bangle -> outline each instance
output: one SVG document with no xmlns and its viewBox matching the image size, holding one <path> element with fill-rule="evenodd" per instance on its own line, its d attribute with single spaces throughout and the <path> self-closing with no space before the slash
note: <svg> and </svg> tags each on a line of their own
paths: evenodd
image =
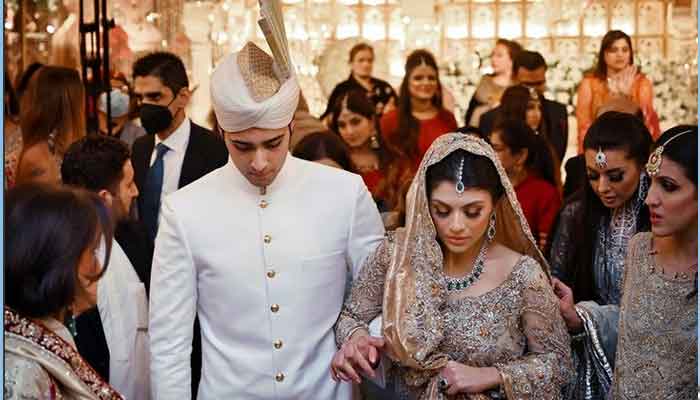
<svg viewBox="0 0 700 400">
<path fill-rule="evenodd" d="M 358 325 L 349 331 L 344 342 L 345 343 L 349 341 L 352 337 L 354 333 L 361 329 L 365 329 L 368 333 L 368 329 L 363 325 Z"/>
</svg>

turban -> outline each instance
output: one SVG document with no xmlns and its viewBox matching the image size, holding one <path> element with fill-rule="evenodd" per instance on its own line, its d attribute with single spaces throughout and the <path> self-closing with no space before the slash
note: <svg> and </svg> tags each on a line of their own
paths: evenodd
<svg viewBox="0 0 700 400">
<path fill-rule="evenodd" d="M 211 80 L 211 89 L 213 108 L 219 125 L 225 132 L 239 132 L 250 128 L 277 129 L 290 125 L 299 101 L 300 89 L 294 73 L 284 80 L 272 57 L 251 42 L 248 42 L 241 51 L 228 56 L 216 67 Z"/>
</svg>

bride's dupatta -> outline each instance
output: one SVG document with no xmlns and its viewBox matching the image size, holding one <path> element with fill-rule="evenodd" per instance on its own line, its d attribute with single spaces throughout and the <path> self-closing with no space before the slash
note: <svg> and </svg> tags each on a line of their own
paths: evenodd
<svg viewBox="0 0 700 400">
<path fill-rule="evenodd" d="M 495 241 L 504 245 L 515 251 L 529 256 L 540 263 L 548 277 L 548 264 L 538 248 L 529 228 L 509 179 L 490 145 L 475 136 L 456 133 L 440 136 L 427 151 L 412 182 L 406 198 L 406 225 L 396 231 L 392 258 L 386 274 L 383 302 L 383 332 L 389 357 L 410 371 L 406 377 L 406 384 L 415 388 L 427 385 L 420 399 L 430 400 L 443 398 L 437 387 L 438 373 L 449 362 L 449 355 L 437 351 L 443 339 L 443 323 L 441 309 L 447 300 L 446 282 L 443 273 L 442 251 L 436 239 L 436 231 L 430 215 L 426 187 L 426 172 L 429 167 L 459 149 L 488 158 L 495 166 L 506 193 L 497 201 L 495 209 L 497 220 Z M 478 399 L 479 395 L 471 397 Z"/>
<path fill-rule="evenodd" d="M 38 363 L 48 372 L 52 380 L 59 384 L 65 398 L 75 399 L 123 400 L 122 396 L 100 377 L 98 373 L 83 359 L 74 347 L 44 325 L 22 316 L 10 308 L 5 306 L 4 311 L 5 349 L 6 353 L 14 353 Z"/>
</svg>

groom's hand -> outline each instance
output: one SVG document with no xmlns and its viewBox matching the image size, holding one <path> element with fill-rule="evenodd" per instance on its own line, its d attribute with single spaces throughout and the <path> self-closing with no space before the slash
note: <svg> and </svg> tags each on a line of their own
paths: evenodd
<svg viewBox="0 0 700 400">
<path fill-rule="evenodd" d="M 337 381 L 339 379 L 347 382 L 352 381 L 359 384 L 361 380 L 359 373 L 363 373 L 367 376 L 374 378 L 375 376 L 374 367 L 379 364 L 380 350 L 384 345 L 384 339 L 377 337 L 373 337 L 363 330 L 357 330 L 342 346 L 334 356 L 331 365 L 332 378 Z"/>
</svg>

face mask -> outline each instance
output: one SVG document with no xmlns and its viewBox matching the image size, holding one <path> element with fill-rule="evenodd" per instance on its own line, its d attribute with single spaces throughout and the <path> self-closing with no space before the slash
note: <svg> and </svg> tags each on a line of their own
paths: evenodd
<svg viewBox="0 0 700 400">
<path fill-rule="evenodd" d="M 159 132 L 165 131 L 171 124 L 173 120 L 173 116 L 167 106 L 151 104 L 141 104 L 140 113 L 140 118 L 143 127 L 147 133 L 153 135 Z"/>
</svg>

